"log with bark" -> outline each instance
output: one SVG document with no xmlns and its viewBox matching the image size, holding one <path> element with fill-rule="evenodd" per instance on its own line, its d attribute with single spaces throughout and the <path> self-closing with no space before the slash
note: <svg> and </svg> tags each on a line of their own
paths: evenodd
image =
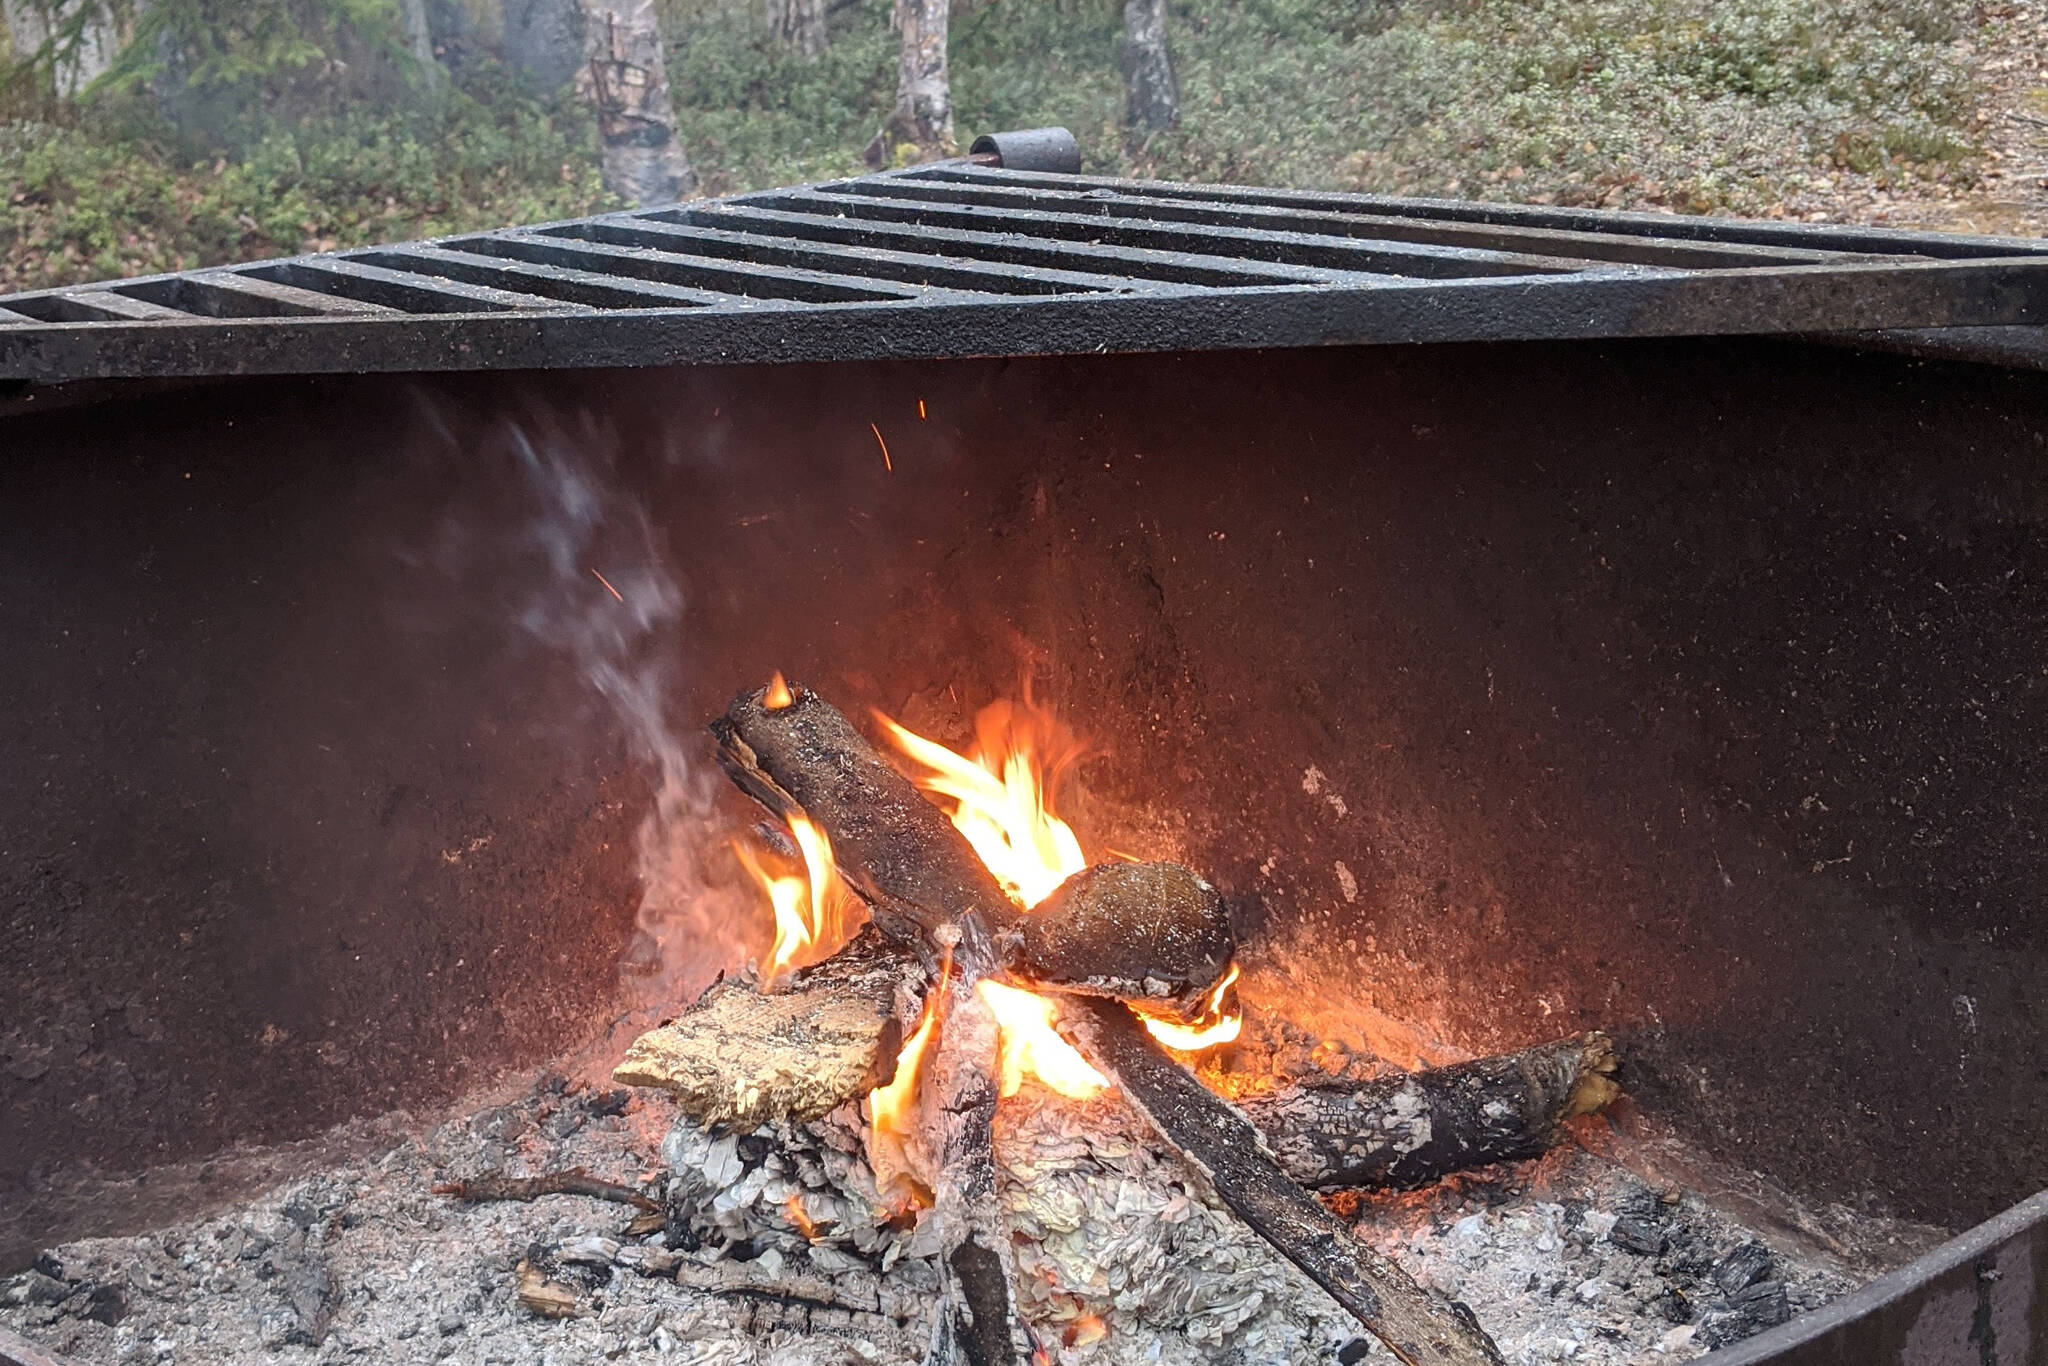
<svg viewBox="0 0 2048 1366">
<path fill-rule="evenodd" d="M 870 747 L 846 718 L 810 690 L 798 688 L 771 707 L 765 689 L 738 699 L 714 728 L 726 766 L 741 788 L 784 818 L 801 811 L 831 838 L 841 875 L 874 906 L 883 932 L 958 945 L 962 993 L 1020 938 L 1011 907 L 963 837 Z M 1090 1040 L 1136 1039 L 1142 1050 L 1110 1060 L 1133 1075 L 1124 1086 L 1148 1088 L 1134 1098 L 1165 1141 L 1186 1152 L 1206 1134 L 1233 1146 L 1227 1160 L 1207 1151 L 1188 1153 L 1204 1171 L 1225 1172 L 1248 1223 L 1289 1259 L 1305 1269 L 1408 1366 L 1483 1366 L 1500 1361 L 1498 1352 L 1467 1311 L 1416 1285 L 1395 1263 L 1359 1243 L 1281 1170 L 1244 1117 L 1164 1054 L 1122 1004 L 1077 995 L 1072 1008 L 1094 1017 Z M 1010 1362 L 1026 1339 L 1010 1305 L 1000 1224 L 973 1219 L 984 1151 L 981 1131 L 965 1118 L 993 1111 L 994 1077 L 968 1050 L 938 1089 L 947 1124 L 946 1169 L 931 1219 L 940 1260 L 950 1270 L 933 1355 L 940 1361 Z M 959 1186 L 964 1194 L 949 1203 L 945 1186 Z"/>
<path fill-rule="evenodd" d="M 1421 1185 L 1460 1170 L 1537 1155 L 1555 1145 L 1565 1120 L 1600 1110 L 1620 1093 L 1613 1077 L 1618 1059 L 1606 1034 L 1592 1033 L 1515 1053 L 1367 1081 L 1315 1081 L 1242 1102 L 1242 1109 L 1264 1136 L 1282 1167 L 1299 1183 L 1320 1188 Z"/>
</svg>

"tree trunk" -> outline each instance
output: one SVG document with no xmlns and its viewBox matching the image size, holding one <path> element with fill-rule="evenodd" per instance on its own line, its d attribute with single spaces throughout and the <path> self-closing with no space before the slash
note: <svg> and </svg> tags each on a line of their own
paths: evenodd
<svg viewBox="0 0 2048 1366">
<path fill-rule="evenodd" d="M 1124 45 L 1120 55 L 1127 86 L 1126 126 L 1134 131 L 1155 132 L 1171 127 L 1178 119 L 1178 94 L 1166 38 L 1165 0 L 1124 0 Z"/>
<path fill-rule="evenodd" d="M 5 18 L 15 62 L 41 61 L 47 64 L 54 93 L 58 98 L 71 99 L 110 68 L 122 45 L 122 13 L 108 0 L 0 0 L 0 18 Z"/>
<path fill-rule="evenodd" d="M 590 58 L 581 82 L 598 115 L 605 186 L 634 208 L 673 202 L 696 189 L 696 177 L 675 134 L 675 118 L 665 72 L 665 54 L 654 0 L 584 0 Z"/>
<path fill-rule="evenodd" d="M 894 109 L 863 155 L 871 167 L 933 159 L 956 154 L 947 54 L 947 34 L 950 0 L 896 0 L 894 17 L 901 36 L 898 89 Z"/>
<path fill-rule="evenodd" d="M 436 57 L 427 7 L 427 0 L 400 0 L 400 13 L 407 47 L 416 65 L 421 84 L 430 91 L 439 88 L 441 71 Z"/>
<path fill-rule="evenodd" d="M 584 56 L 586 23 L 581 0 L 504 0 L 502 16 L 504 56 L 535 88 L 544 93 L 554 93 L 585 69 Z"/>
<path fill-rule="evenodd" d="M 768 24 L 775 37 L 802 57 L 808 58 L 816 56 L 823 51 L 827 43 L 826 12 L 825 0 L 766 0 Z"/>
</svg>

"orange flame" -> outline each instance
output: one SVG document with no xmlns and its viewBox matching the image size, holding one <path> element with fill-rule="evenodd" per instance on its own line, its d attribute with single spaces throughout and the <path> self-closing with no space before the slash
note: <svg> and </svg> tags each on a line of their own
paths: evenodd
<svg viewBox="0 0 2048 1366">
<path fill-rule="evenodd" d="M 886 716 L 875 713 L 895 744 L 909 757 L 929 771 L 917 785 L 952 801 L 949 816 L 1011 898 L 1028 909 L 1042 901 L 1064 880 L 1087 865 L 1074 830 L 1051 810 L 1050 794 L 1062 770 L 1084 751 L 1050 712 L 1029 705 L 998 701 L 977 713 L 975 747 L 964 756 L 911 731 Z"/>
<path fill-rule="evenodd" d="M 784 1211 L 790 1222 L 808 1242 L 816 1242 L 820 1231 L 820 1226 L 809 1217 L 804 1205 L 802 1191 L 792 1193 L 784 1203 Z"/>
<path fill-rule="evenodd" d="M 953 968 L 950 952 L 942 962 L 938 978 L 926 995 L 918 1023 L 899 1051 L 894 1075 L 889 1082 L 870 1091 L 868 1101 L 870 1127 L 869 1158 L 883 1196 L 899 1215 L 920 1207 L 930 1208 L 933 1196 L 912 1171 L 913 1112 L 927 1056 L 937 1036 L 942 1008 Z"/>
<path fill-rule="evenodd" d="M 996 1020 L 1000 1038 L 1001 1097 L 1015 1096 L 1027 1078 L 1036 1079 L 1056 1093 L 1071 1099 L 1088 1099 L 1107 1087 L 1107 1079 L 1053 1029 L 1054 1003 L 1030 992 L 985 978 L 974 985 Z"/>
<path fill-rule="evenodd" d="M 779 710 L 790 706 L 794 701 L 794 693 L 778 669 L 773 675 L 763 695 L 763 707 L 767 710 Z"/>
<path fill-rule="evenodd" d="M 788 824 L 805 866 L 803 875 L 772 873 L 749 845 L 735 840 L 734 847 L 742 864 L 767 893 L 773 915 L 774 936 L 763 978 L 770 981 L 786 970 L 818 961 L 841 946 L 851 931 L 857 911 L 857 900 L 838 875 L 828 836 L 803 815 L 791 815 Z"/>
<path fill-rule="evenodd" d="M 1182 1052 L 1194 1052 L 1234 1041 L 1240 1034 L 1243 1015 L 1230 991 L 1240 975 L 1240 967 L 1233 962 L 1229 969 L 1205 997 L 1198 1017 L 1193 1023 L 1183 1024 L 1156 1018 L 1144 1018 L 1143 1023 L 1154 1038 L 1170 1049 Z"/>
</svg>

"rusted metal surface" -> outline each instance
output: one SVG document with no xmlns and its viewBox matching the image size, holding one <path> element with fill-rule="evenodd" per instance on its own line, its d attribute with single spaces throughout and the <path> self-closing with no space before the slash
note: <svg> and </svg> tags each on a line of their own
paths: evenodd
<svg viewBox="0 0 2048 1366">
<path fill-rule="evenodd" d="M 2048 1360 L 2048 1192 L 2043 1192 L 1856 1292 L 1735 1347 L 1712 1354 L 1717 1366 L 1995 1366 L 2039 1366 Z"/>
<path fill-rule="evenodd" d="M 1967 333 L 1970 356 L 2025 364 L 2048 317 L 2048 245 L 2037 241 L 1109 179 L 1041 169 L 1077 165 L 1063 129 L 991 135 L 981 156 L 859 178 L 572 221 L 0 297 L 0 379 L 44 383 L 107 378 L 590 367 L 1301 347 L 1327 344 L 1576 339 L 1691 335 L 1887 333 L 1891 344 L 1947 355 L 1946 336 Z"/>
</svg>

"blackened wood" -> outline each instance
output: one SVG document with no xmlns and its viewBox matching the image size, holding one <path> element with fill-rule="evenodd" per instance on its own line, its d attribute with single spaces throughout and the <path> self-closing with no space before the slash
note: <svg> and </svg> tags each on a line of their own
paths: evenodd
<svg viewBox="0 0 2048 1366">
<path fill-rule="evenodd" d="M 1619 1093 L 1612 1079 L 1617 1057 L 1608 1036 L 1596 1032 L 1522 1051 L 1370 1081 L 1319 1081 L 1242 1102 L 1242 1109 L 1265 1137 L 1286 1173 L 1311 1187 L 1413 1186 L 1435 1181 L 1451 1172 L 1539 1154 L 1555 1144 L 1564 1120 L 1602 1108 Z"/>
<path fill-rule="evenodd" d="M 1061 1030 L 1173 1147 L 1200 1169 L 1226 1205 L 1343 1306 L 1407 1366 L 1501 1366 L 1500 1352 L 1466 1308 L 1420 1288 L 1397 1264 L 1355 1237 L 1308 1192 L 1283 1173 L 1247 1116 L 1214 1094 L 1163 1051 L 1125 1007 L 1105 1000 L 1065 996 L 1058 1017 Z"/>
<path fill-rule="evenodd" d="M 1117 862 L 1091 867 L 1073 875 L 1021 921 L 1021 933 L 1011 969 L 1037 984 L 1140 1003 L 1149 1013 L 1190 1022 L 1230 965 L 1237 949 L 1222 899 L 1213 887 L 1191 870 L 1177 864 Z"/>
<path fill-rule="evenodd" d="M 552 1172 L 529 1178 L 511 1177 L 502 1172 L 490 1172 L 474 1177 L 434 1186 L 431 1192 L 467 1202 L 510 1201 L 529 1201 L 556 1194 L 576 1195 L 628 1204 L 645 1211 L 659 1211 L 663 1208 L 659 1201 L 631 1187 L 590 1177 L 585 1170 L 578 1168 Z"/>
<path fill-rule="evenodd" d="M 829 836 L 842 878 L 872 906 L 879 929 L 928 958 L 943 926 L 957 927 L 956 962 L 971 980 L 994 964 L 993 937 L 1013 924 L 1019 913 L 949 819 L 883 758 L 840 711 L 799 684 L 789 705 L 767 708 L 763 689 L 737 698 L 711 728 L 720 745 L 719 760 L 738 787 L 782 817 L 803 813 Z"/>
</svg>

